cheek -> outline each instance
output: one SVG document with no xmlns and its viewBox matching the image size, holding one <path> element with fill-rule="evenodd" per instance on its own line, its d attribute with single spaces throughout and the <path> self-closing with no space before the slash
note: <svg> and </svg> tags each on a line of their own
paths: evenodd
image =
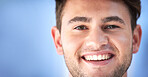
<svg viewBox="0 0 148 77">
<path fill-rule="evenodd" d="M 126 55 L 128 55 L 132 53 L 131 49 L 132 51 L 132 40 L 131 36 L 133 35 L 125 34 L 119 34 L 121 35 L 112 36 L 112 41 L 113 43 L 116 47 L 118 49 L 119 57 L 123 57 L 122 58 Z"/>
<path fill-rule="evenodd" d="M 62 35 L 64 37 L 61 37 L 62 42 L 62 46 L 65 54 L 68 54 L 72 56 L 73 54 L 75 56 L 77 54 L 83 43 L 84 37 L 82 36 L 78 36 L 67 33 L 66 33 Z"/>
</svg>

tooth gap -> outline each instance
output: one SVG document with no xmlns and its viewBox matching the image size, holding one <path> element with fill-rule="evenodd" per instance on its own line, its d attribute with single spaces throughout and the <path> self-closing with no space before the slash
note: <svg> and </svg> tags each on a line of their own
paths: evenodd
<svg viewBox="0 0 148 77">
<path fill-rule="evenodd" d="M 81 56 L 83 57 L 81 58 L 86 60 L 84 56 Z"/>
<path fill-rule="evenodd" d="M 111 57 L 108 59 L 110 59 L 115 56 L 112 54 L 111 53 Z"/>
</svg>

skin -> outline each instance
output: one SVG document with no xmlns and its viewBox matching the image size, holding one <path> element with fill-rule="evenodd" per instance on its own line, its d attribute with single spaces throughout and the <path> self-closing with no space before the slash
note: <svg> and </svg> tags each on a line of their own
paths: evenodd
<svg viewBox="0 0 148 77">
<path fill-rule="evenodd" d="M 57 51 L 58 55 L 64 55 L 65 61 L 70 73 L 70 77 L 123 77 L 121 76 L 126 77 L 127 75 L 127 70 L 131 63 L 132 58 L 132 54 L 137 52 L 139 49 L 141 38 L 142 31 L 140 25 L 137 25 L 133 32 L 132 33 L 131 26 L 131 22 L 130 14 L 127 7 L 126 6 L 123 2 L 119 1 L 118 2 L 109 0 L 68 0 L 66 3 L 64 10 L 62 14 L 62 21 L 61 34 L 59 31 L 56 27 L 52 27 L 52 34 Z M 104 65 L 93 65 L 85 63 L 82 59 L 81 56 L 87 53 L 104 52 L 106 51 L 110 51 L 114 53 L 115 55 L 112 60 L 108 64 Z M 115 20 L 107 21 L 106 17 L 117 17 L 121 19 L 123 21 L 117 20 Z M 80 18 L 81 17 L 87 18 L 87 20 L 81 20 L 84 18 Z M 75 17 L 79 17 L 79 18 L 79 19 L 74 19 Z"/>
</svg>

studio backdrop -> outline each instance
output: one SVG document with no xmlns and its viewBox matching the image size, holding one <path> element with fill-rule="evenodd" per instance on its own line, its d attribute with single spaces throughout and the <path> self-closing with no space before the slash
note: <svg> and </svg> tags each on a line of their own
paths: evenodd
<svg viewBox="0 0 148 77">
<path fill-rule="evenodd" d="M 57 54 L 56 51 L 51 34 L 51 27 L 56 25 L 55 12 L 55 1 L 53 0 L 0 0 L 0 77 L 68 77 L 68 70 L 66 66 L 64 61 L 64 57 Z M 148 77 L 148 53 L 147 49 L 148 45 L 148 15 L 148 1 L 146 0 L 141 0 L 142 2 L 142 11 L 141 16 L 138 21 L 138 22 L 142 27 L 143 32 L 142 36 L 142 40 L 139 52 L 136 54 L 134 54 L 133 58 L 132 63 L 129 70 L 128 71 L 128 77 Z"/>
</svg>

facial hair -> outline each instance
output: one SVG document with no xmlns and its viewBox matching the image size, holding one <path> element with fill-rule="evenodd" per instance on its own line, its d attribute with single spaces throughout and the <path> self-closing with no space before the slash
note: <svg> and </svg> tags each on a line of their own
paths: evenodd
<svg viewBox="0 0 148 77">
<path fill-rule="evenodd" d="M 112 68 L 115 70 L 109 72 L 108 74 L 96 76 L 89 76 L 86 72 L 88 71 L 82 70 L 82 69 L 78 64 L 76 61 L 77 60 L 72 59 L 71 56 L 67 55 L 69 54 L 64 53 L 64 56 L 65 62 L 71 75 L 73 76 L 71 77 L 122 77 L 125 73 L 129 67 L 131 63 L 132 59 L 132 47 L 130 52 L 129 50 L 130 53 L 131 51 L 131 53 L 124 55 L 124 60 L 123 58 L 122 64 L 120 64 L 116 65 L 116 68 Z M 80 59 L 80 57 L 77 57 L 77 59 Z M 77 54 L 78 56 L 78 53 Z"/>
</svg>

